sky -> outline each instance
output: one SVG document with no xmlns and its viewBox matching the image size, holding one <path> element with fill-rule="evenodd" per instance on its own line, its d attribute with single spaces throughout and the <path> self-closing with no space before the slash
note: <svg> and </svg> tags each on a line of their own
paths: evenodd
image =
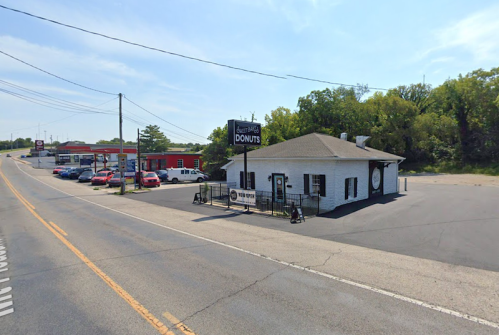
<svg viewBox="0 0 499 335">
<path fill-rule="evenodd" d="M 315 91 L 339 86 L 291 77 L 296 76 L 349 85 L 361 84 L 384 89 L 424 82 L 436 86 L 480 68 L 487 70 L 499 66 L 499 5 L 497 1 L 439 0 L 404 1 L 330 0 L 190 0 L 126 1 L 0 0 L 0 5 L 94 32 L 165 51 L 159 52 L 73 29 L 0 7 L 0 140 L 27 138 L 64 142 L 77 140 L 92 143 L 119 137 L 119 93 L 123 94 L 122 104 L 123 120 L 122 132 L 124 141 L 136 141 L 138 128 L 141 132 L 147 125 L 157 125 L 173 143 L 209 143 L 208 137 L 216 127 L 222 127 L 231 119 L 246 119 L 265 124 L 265 115 L 282 106 L 296 112 L 298 99 Z M 170 53 L 266 74 L 262 75 L 177 56 Z"/>
</svg>

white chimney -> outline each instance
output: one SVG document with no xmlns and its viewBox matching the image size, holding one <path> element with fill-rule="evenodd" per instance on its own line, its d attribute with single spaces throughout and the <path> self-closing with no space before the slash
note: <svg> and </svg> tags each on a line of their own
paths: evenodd
<svg viewBox="0 0 499 335">
<path fill-rule="evenodd" d="M 361 148 L 365 149 L 365 142 L 371 137 L 369 136 L 356 136 L 356 146 Z"/>
<path fill-rule="evenodd" d="M 342 140 L 347 141 L 347 133 L 341 133 L 340 138 Z"/>
</svg>

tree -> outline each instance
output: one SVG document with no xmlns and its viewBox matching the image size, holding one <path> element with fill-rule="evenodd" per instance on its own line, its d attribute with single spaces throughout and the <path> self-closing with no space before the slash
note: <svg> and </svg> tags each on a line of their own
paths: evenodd
<svg viewBox="0 0 499 335">
<path fill-rule="evenodd" d="M 419 84 L 412 84 L 408 86 L 402 85 L 388 91 L 387 96 L 396 96 L 407 101 L 411 101 L 416 105 L 418 109 L 420 114 L 426 113 L 431 106 L 435 102 L 432 98 L 432 89 L 431 85 L 418 83 Z"/>
<path fill-rule="evenodd" d="M 270 115 L 266 115 L 265 118 L 266 125 L 262 129 L 262 145 L 270 145 L 285 141 L 299 136 L 299 131 L 298 114 L 292 112 L 288 109 L 283 107 L 279 107 L 272 111 Z"/>
<path fill-rule="evenodd" d="M 167 151 L 171 143 L 169 139 L 160 131 L 160 127 L 155 125 L 148 125 L 141 133 L 141 139 L 140 143 L 141 143 L 140 149 L 142 153 L 148 153 L 146 152 L 152 153 L 163 152 Z"/>
</svg>

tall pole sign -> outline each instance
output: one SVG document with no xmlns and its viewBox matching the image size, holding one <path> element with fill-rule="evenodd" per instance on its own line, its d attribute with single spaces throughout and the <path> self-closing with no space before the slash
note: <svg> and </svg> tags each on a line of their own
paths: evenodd
<svg viewBox="0 0 499 335">
<path fill-rule="evenodd" d="M 228 120 L 228 141 L 229 145 L 242 146 L 244 147 L 244 184 L 243 186 L 244 190 L 248 190 L 247 175 L 247 146 L 261 146 L 262 141 L 261 136 L 261 124 L 257 123 L 250 122 L 237 120 Z"/>
</svg>

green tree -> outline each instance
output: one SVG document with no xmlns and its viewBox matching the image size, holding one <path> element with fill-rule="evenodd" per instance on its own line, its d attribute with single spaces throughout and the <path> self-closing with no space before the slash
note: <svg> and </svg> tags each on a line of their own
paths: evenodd
<svg viewBox="0 0 499 335">
<path fill-rule="evenodd" d="M 170 140 L 160 131 L 160 127 L 155 125 L 148 125 L 141 133 L 140 149 L 142 153 L 148 153 L 166 152 L 170 146 Z"/>
<path fill-rule="evenodd" d="M 285 141 L 299 136 L 298 114 L 292 112 L 288 109 L 283 107 L 279 107 L 272 111 L 270 115 L 265 115 L 265 125 L 262 129 L 262 145 L 270 145 Z"/>
<path fill-rule="evenodd" d="M 435 102 L 432 98 L 432 89 L 431 85 L 427 84 L 417 83 L 419 84 L 412 84 L 408 86 L 402 85 L 388 91 L 387 96 L 396 96 L 407 101 L 413 102 L 416 106 L 421 114 L 426 113 L 431 106 Z"/>
</svg>

